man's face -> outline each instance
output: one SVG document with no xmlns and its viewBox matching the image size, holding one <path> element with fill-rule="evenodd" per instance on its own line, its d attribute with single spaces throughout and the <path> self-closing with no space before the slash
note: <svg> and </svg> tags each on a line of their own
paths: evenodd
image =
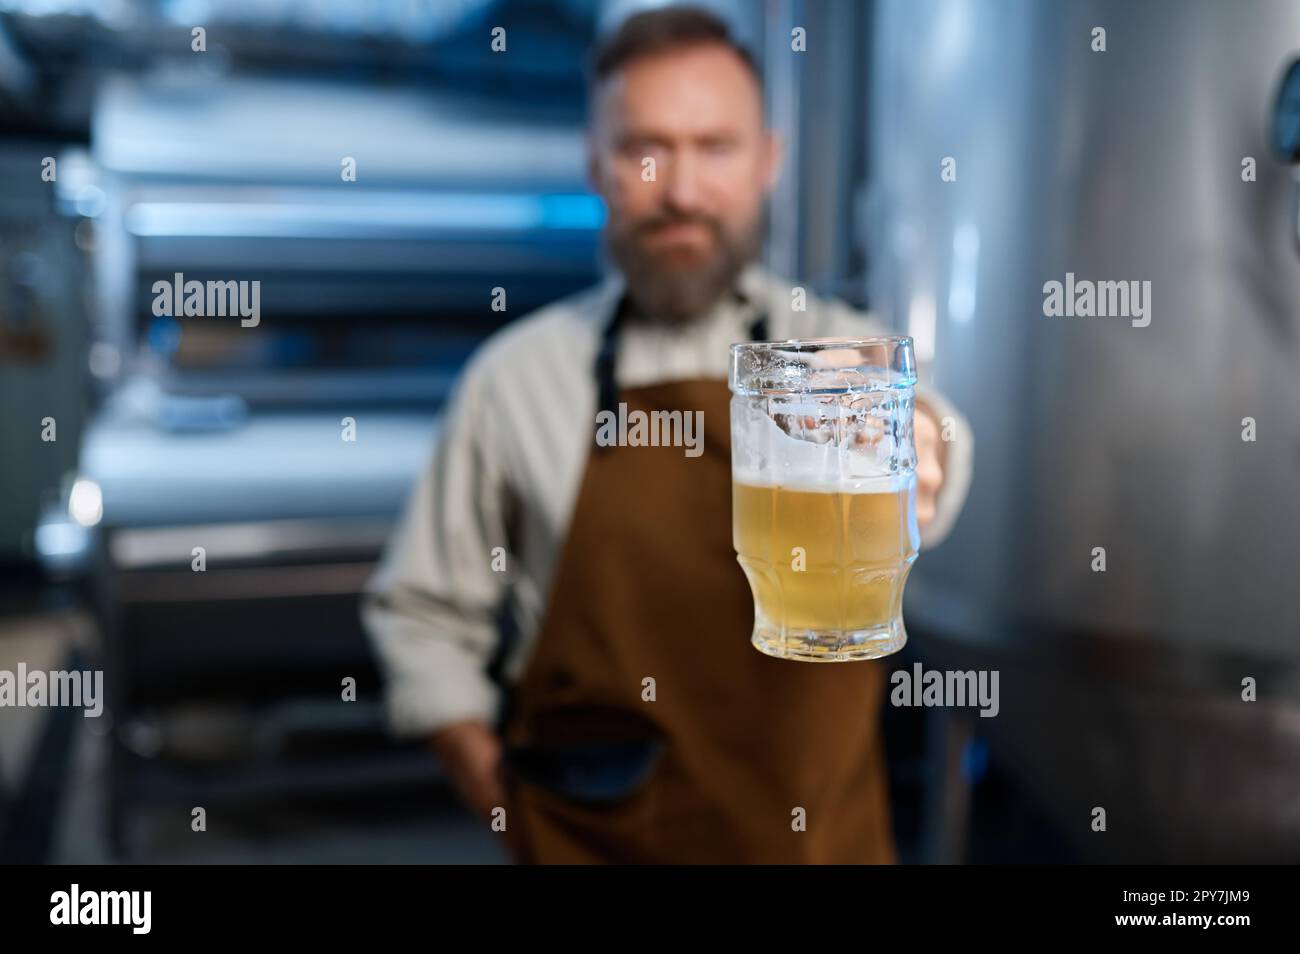
<svg viewBox="0 0 1300 954">
<path fill-rule="evenodd" d="M 759 252 L 763 203 L 776 175 L 777 142 L 763 125 L 760 89 L 742 61 L 723 45 L 702 45 L 633 59 L 605 81 L 596 99 L 589 141 L 590 174 L 595 188 L 607 202 L 608 214 L 605 241 L 627 280 L 629 292 L 646 315 L 656 321 L 683 322 L 701 316 L 732 284 L 739 273 Z"/>
</svg>

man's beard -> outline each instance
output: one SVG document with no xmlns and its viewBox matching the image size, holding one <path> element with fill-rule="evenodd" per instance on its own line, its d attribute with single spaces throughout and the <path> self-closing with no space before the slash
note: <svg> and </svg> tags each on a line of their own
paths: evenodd
<svg viewBox="0 0 1300 954">
<path fill-rule="evenodd" d="M 745 267 L 758 256 L 762 221 L 747 227 L 734 238 L 714 219 L 705 216 L 667 214 L 647 219 L 623 231 L 606 230 L 606 244 L 611 256 L 622 272 L 636 311 L 643 320 L 674 324 L 687 323 L 704 315 L 730 290 Z M 696 223 L 707 228 L 713 236 L 712 250 L 697 261 L 687 264 L 669 261 L 666 255 L 647 249 L 645 241 L 650 234 L 663 226 Z"/>
</svg>

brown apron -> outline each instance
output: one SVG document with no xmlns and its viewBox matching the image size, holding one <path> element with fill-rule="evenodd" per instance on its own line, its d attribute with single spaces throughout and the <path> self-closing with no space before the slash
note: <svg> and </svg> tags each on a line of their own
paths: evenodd
<svg viewBox="0 0 1300 954">
<path fill-rule="evenodd" d="M 893 863 L 895 859 L 879 714 L 887 674 L 883 661 L 822 664 L 777 660 L 751 646 L 752 596 L 731 544 L 730 394 L 724 380 L 691 380 L 623 390 L 616 397 L 631 410 L 703 411 L 703 454 L 687 458 L 682 447 L 594 447 L 589 458 L 539 633 L 527 665 L 512 692 L 502 731 L 508 750 L 562 753 L 624 742 L 658 744 L 633 791 L 606 800 L 578 799 L 516 772 L 508 758 L 506 836 L 514 860 L 526 863 Z M 613 349 L 621 308 L 609 323 L 597 368 L 602 408 L 613 405 Z"/>
</svg>

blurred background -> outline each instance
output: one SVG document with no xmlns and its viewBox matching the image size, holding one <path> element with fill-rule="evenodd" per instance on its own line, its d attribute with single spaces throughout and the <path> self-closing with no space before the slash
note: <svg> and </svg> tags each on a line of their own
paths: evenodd
<svg viewBox="0 0 1300 954">
<path fill-rule="evenodd" d="M 0 861 L 497 862 L 505 855 L 453 797 L 431 753 L 385 736 L 376 671 L 357 618 L 358 595 L 436 432 L 440 407 L 466 355 L 505 321 L 600 278 L 602 206 L 583 179 L 584 58 L 595 35 L 645 3 L 595 0 L 0 0 L 0 669 L 103 668 L 109 685 L 104 718 L 68 709 L 0 709 Z M 1032 2 L 1028 0 L 741 0 L 705 4 L 727 16 L 764 66 L 770 122 L 786 140 L 785 172 L 772 201 L 765 263 L 778 274 L 871 311 L 916 342 L 924 374 L 970 416 L 978 450 L 968 506 L 948 541 L 920 560 L 908 586 L 909 647 L 896 664 L 1000 671 L 1000 714 L 886 707 L 885 718 L 899 853 L 908 862 L 1300 861 L 1300 265 L 1294 161 L 1300 160 L 1300 95 L 1282 82 L 1300 47 L 1300 6 L 1285 1 Z M 188 279 L 261 280 L 264 319 L 256 331 L 154 316 L 152 284 L 180 272 Z M 1043 284 L 1078 278 L 1152 282 L 1151 320 L 1044 318 Z M 345 416 L 355 417 L 367 452 L 337 438 Z M 193 540 L 205 540 L 208 573 L 191 572 Z M 492 287 L 510 287 L 510 312 L 491 310 Z M 207 808 L 208 832 L 190 832 L 191 808 Z M 807 53 L 790 55 L 793 28 L 807 30 Z M 1107 808 L 1107 832 L 1090 830 L 1092 807 Z M 356 680 L 357 702 L 337 704 L 344 679 Z M 507 53 L 491 51 L 492 28 L 506 28 Z M 1107 572 L 1093 572 L 1094 547 L 1106 548 Z"/>
</svg>

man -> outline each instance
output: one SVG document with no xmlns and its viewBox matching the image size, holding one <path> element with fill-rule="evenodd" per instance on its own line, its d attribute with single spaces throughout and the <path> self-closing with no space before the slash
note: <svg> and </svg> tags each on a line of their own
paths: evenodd
<svg viewBox="0 0 1300 954">
<path fill-rule="evenodd" d="M 461 794 L 482 820 L 495 819 L 515 860 L 548 862 L 889 862 L 895 860 L 879 726 L 886 666 L 878 661 L 821 666 L 773 659 L 751 648 L 752 598 L 731 546 L 727 345 L 748 338 L 860 336 L 880 330 L 845 306 L 813 299 L 796 310 L 790 287 L 756 267 L 764 199 L 777 177 L 778 145 L 764 125 L 758 71 L 716 18 L 700 10 L 669 8 L 636 15 L 601 45 L 594 62 L 588 173 L 608 206 L 607 247 L 618 270 L 601 284 L 514 323 L 483 346 L 466 367 L 443 421 L 432 464 L 420 480 L 368 594 L 364 616 L 387 675 L 388 711 L 397 732 L 426 736 Z M 963 501 L 972 443 L 965 421 L 936 394 L 918 392 L 918 514 L 924 546 L 945 535 Z M 598 446 L 593 439 L 597 409 L 625 403 L 629 409 L 703 411 L 703 453 L 693 457 L 674 447 Z M 499 684 L 486 673 L 500 647 L 497 610 L 506 601 L 518 631 Z M 940 441 L 941 420 L 955 439 Z"/>
</svg>

